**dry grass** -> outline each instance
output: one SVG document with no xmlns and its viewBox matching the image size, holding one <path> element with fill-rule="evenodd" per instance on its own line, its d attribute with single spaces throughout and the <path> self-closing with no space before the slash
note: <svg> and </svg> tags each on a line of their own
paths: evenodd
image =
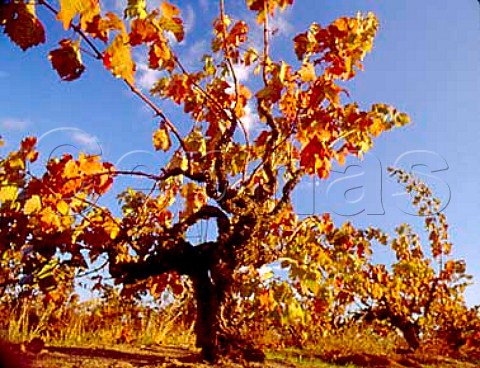
<svg viewBox="0 0 480 368">
<path fill-rule="evenodd" d="M 182 305 L 176 305 L 160 310 L 143 307 L 124 306 L 100 300 L 94 300 L 84 303 L 67 304 L 58 308 L 50 306 L 43 308 L 40 302 L 32 300 L 24 303 L 18 308 L 10 309 L 6 308 L 0 309 L 0 338 L 18 344 L 30 341 L 36 337 L 41 337 L 49 349 L 40 356 L 40 362 L 35 367 L 51 367 L 46 362 L 62 368 L 61 361 L 70 361 L 72 367 L 79 367 L 79 361 L 89 362 L 90 366 L 97 368 L 105 364 L 109 367 L 128 352 L 138 349 L 138 361 L 151 358 L 142 358 L 142 351 L 164 349 L 168 346 L 184 349 L 182 354 L 191 354 L 195 352 L 193 326 L 191 319 L 187 318 Z M 364 326 L 354 326 L 307 343 L 301 348 L 274 348 L 267 355 L 272 367 L 313 367 L 328 368 L 340 365 L 350 367 L 411 367 L 416 368 L 439 367 L 458 367 L 471 368 L 479 365 L 471 362 L 462 361 L 472 353 L 466 351 L 455 357 L 431 350 L 420 351 L 415 354 L 399 354 L 399 350 L 406 350 L 406 344 L 398 334 L 392 333 L 382 337 L 372 329 Z M 88 356 L 97 354 L 100 348 L 107 352 L 116 349 L 123 353 L 113 354 L 101 364 L 99 360 Z M 188 358 L 183 362 L 173 366 L 188 366 Z M 279 335 L 272 332 L 268 336 L 283 339 Z M 166 356 L 163 363 L 171 361 L 172 357 Z M 154 354 L 168 354 L 165 349 Z M 136 367 L 133 363 L 129 367 Z"/>
<path fill-rule="evenodd" d="M 92 300 L 87 302 L 74 305 L 68 305 L 57 308 L 51 304 L 45 308 L 40 307 L 38 301 L 26 301 L 19 308 L 3 309 L 0 317 L 4 322 L 0 327 L 0 338 L 15 343 L 20 343 L 40 337 L 48 343 L 64 346 L 79 344 L 84 345 L 95 344 L 105 346 L 115 344 L 136 344 L 140 345 L 161 344 L 188 345 L 194 341 L 193 330 L 193 324 L 185 325 L 182 320 L 182 312 L 179 307 L 173 306 L 167 309 L 158 311 L 149 308 L 129 310 L 114 308 L 98 300 Z"/>
</svg>

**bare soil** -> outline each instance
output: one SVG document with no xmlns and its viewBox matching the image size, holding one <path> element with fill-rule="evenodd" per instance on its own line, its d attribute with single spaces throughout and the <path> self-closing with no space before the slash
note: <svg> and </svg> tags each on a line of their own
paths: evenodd
<svg viewBox="0 0 480 368">
<path fill-rule="evenodd" d="M 202 368 L 221 367 L 233 368 L 246 366 L 251 367 L 284 368 L 309 367 L 319 367 L 324 368 L 344 366 L 352 367 L 405 368 L 429 368 L 433 367 L 460 368 L 471 368 L 480 367 L 480 364 L 462 362 L 451 358 L 409 354 L 390 357 L 371 354 L 355 354 L 347 356 L 328 357 L 312 356 L 295 357 L 288 354 L 273 354 L 281 358 L 268 359 L 263 363 L 237 364 L 239 363 L 222 362 L 215 365 L 206 364 L 200 360 L 198 351 L 186 347 L 170 346 L 132 346 L 128 345 L 67 347 L 63 346 L 46 346 L 38 353 L 32 353 L 20 345 L 11 345 L 8 349 L 8 355 L 4 350 L 3 355 L 8 357 L 5 362 L 0 361 L 0 368 L 155 368 L 194 367 Z"/>
<path fill-rule="evenodd" d="M 11 345 L 9 349 L 9 363 L 3 367 L 0 361 L 0 368 L 141 368 L 155 368 L 196 367 L 202 368 L 221 367 L 237 368 L 245 365 L 223 362 L 212 366 L 201 361 L 198 351 L 183 347 L 163 346 L 137 347 L 126 345 L 122 345 L 111 347 L 89 346 L 75 347 L 53 346 L 46 346 L 37 354 L 27 351 L 20 345 Z M 249 367 L 294 368 L 294 364 L 267 360 L 264 364 L 257 364 L 250 363 Z"/>
</svg>

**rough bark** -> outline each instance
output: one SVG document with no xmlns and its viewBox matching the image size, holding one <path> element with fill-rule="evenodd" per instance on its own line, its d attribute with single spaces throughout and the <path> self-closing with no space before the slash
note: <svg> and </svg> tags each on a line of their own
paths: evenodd
<svg viewBox="0 0 480 368">
<path fill-rule="evenodd" d="M 420 345 L 420 327 L 414 322 L 412 322 L 401 316 L 397 315 L 385 307 L 380 307 L 369 310 L 365 313 L 364 317 L 365 321 L 370 322 L 376 320 L 380 321 L 385 320 L 391 323 L 393 326 L 398 328 L 402 333 L 407 343 L 412 350 L 416 350 Z"/>
<path fill-rule="evenodd" d="M 202 354 L 204 359 L 211 362 L 216 360 L 219 354 L 218 343 L 218 335 L 220 331 L 220 300 L 218 300 L 218 294 L 207 270 L 204 270 L 192 276 L 197 313 L 195 325 L 196 343 L 197 347 L 202 348 Z"/>
</svg>

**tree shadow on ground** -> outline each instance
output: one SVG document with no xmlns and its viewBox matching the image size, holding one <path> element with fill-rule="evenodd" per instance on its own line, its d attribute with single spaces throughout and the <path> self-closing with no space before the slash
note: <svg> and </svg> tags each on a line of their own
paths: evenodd
<svg viewBox="0 0 480 368">
<path fill-rule="evenodd" d="M 51 353 L 57 353 L 80 358 L 96 358 L 107 359 L 126 362 L 135 365 L 142 365 L 161 364 L 175 360 L 181 363 L 200 363 L 202 362 L 199 354 L 195 353 L 190 350 L 179 347 L 159 347 L 154 349 L 150 348 L 141 349 L 146 352 L 126 352 L 110 348 L 86 347 L 68 347 L 50 346 L 45 349 Z"/>
</svg>

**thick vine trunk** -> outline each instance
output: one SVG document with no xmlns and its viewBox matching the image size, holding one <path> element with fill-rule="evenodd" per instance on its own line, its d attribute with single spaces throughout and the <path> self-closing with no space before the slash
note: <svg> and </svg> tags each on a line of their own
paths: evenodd
<svg viewBox="0 0 480 368">
<path fill-rule="evenodd" d="M 371 322 L 375 320 L 381 321 L 386 320 L 390 322 L 394 326 L 398 328 L 402 333 L 405 339 L 411 350 L 415 350 L 419 348 L 420 344 L 420 328 L 418 324 L 414 322 L 408 320 L 407 318 L 397 315 L 388 308 L 386 306 L 381 308 L 375 308 L 368 311 L 364 314 L 365 321 Z"/>
<path fill-rule="evenodd" d="M 244 338 L 234 331 L 229 331 L 227 326 L 222 325 L 221 308 L 226 299 L 226 295 L 228 288 L 228 282 L 225 283 L 219 280 L 216 284 L 210 276 L 209 271 L 203 271 L 192 276 L 193 285 L 197 308 L 197 313 L 195 325 L 196 342 L 196 346 L 202 349 L 202 358 L 209 362 L 216 362 L 220 357 L 238 361 L 255 361 L 260 362 L 264 360 L 265 356 L 262 350 L 258 348 L 249 340 Z"/>
<path fill-rule="evenodd" d="M 125 284 L 131 284 L 167 272 L 175 271 L 181 275 L 187 275 L 192 280 L 196 305 L 196 319 L 195 324 L 196 344 L 202 351 L 203 359 L 212 362 L 221 357 L 237 360 L 262 361 L 265 357 L 262 351 L 258 349 L 248 340 L 239 335 L 238 331 L 230 329 L 222 323 L 221 313 L 222 307 L 231 291 L 234 281 L 232 276 L 235 262 L 234 256 L 226 250 L 233 249 L 231 244 L 223 245 L 213 242 L 208 242 L 195 246 L 178 239 L 176 246 L 172 248 L 156 250 L 156 253 L 142 262 L 116 263 L 115 251 L 108 255 L 111 257 L 110 272 L 112 276 L 119 279 Z"/>
<path fill-rule="evenodd" d="M 401 330 L 407 343 L 412 350 L 416 350 L 418 349 L 420 345 L 420 341 L 419 330 L 418 326 L 412 323 L 405 323 L 399 327 Z"/>
<path fill-rule="evenodd" d="M 220 322 L 220 306 L 221 302 L 219 299 L 218 291 L 212 281 L 207 270 L 192 277 L 196 303 L 197 313 L 195 325 L 196 342 L 196 346 L 202 349 L 202 354 L 204 359 L 211 362 L 216 360 L 219 354 L 219 350 L 218 337 L 221 329 Z"/>
</svg>

